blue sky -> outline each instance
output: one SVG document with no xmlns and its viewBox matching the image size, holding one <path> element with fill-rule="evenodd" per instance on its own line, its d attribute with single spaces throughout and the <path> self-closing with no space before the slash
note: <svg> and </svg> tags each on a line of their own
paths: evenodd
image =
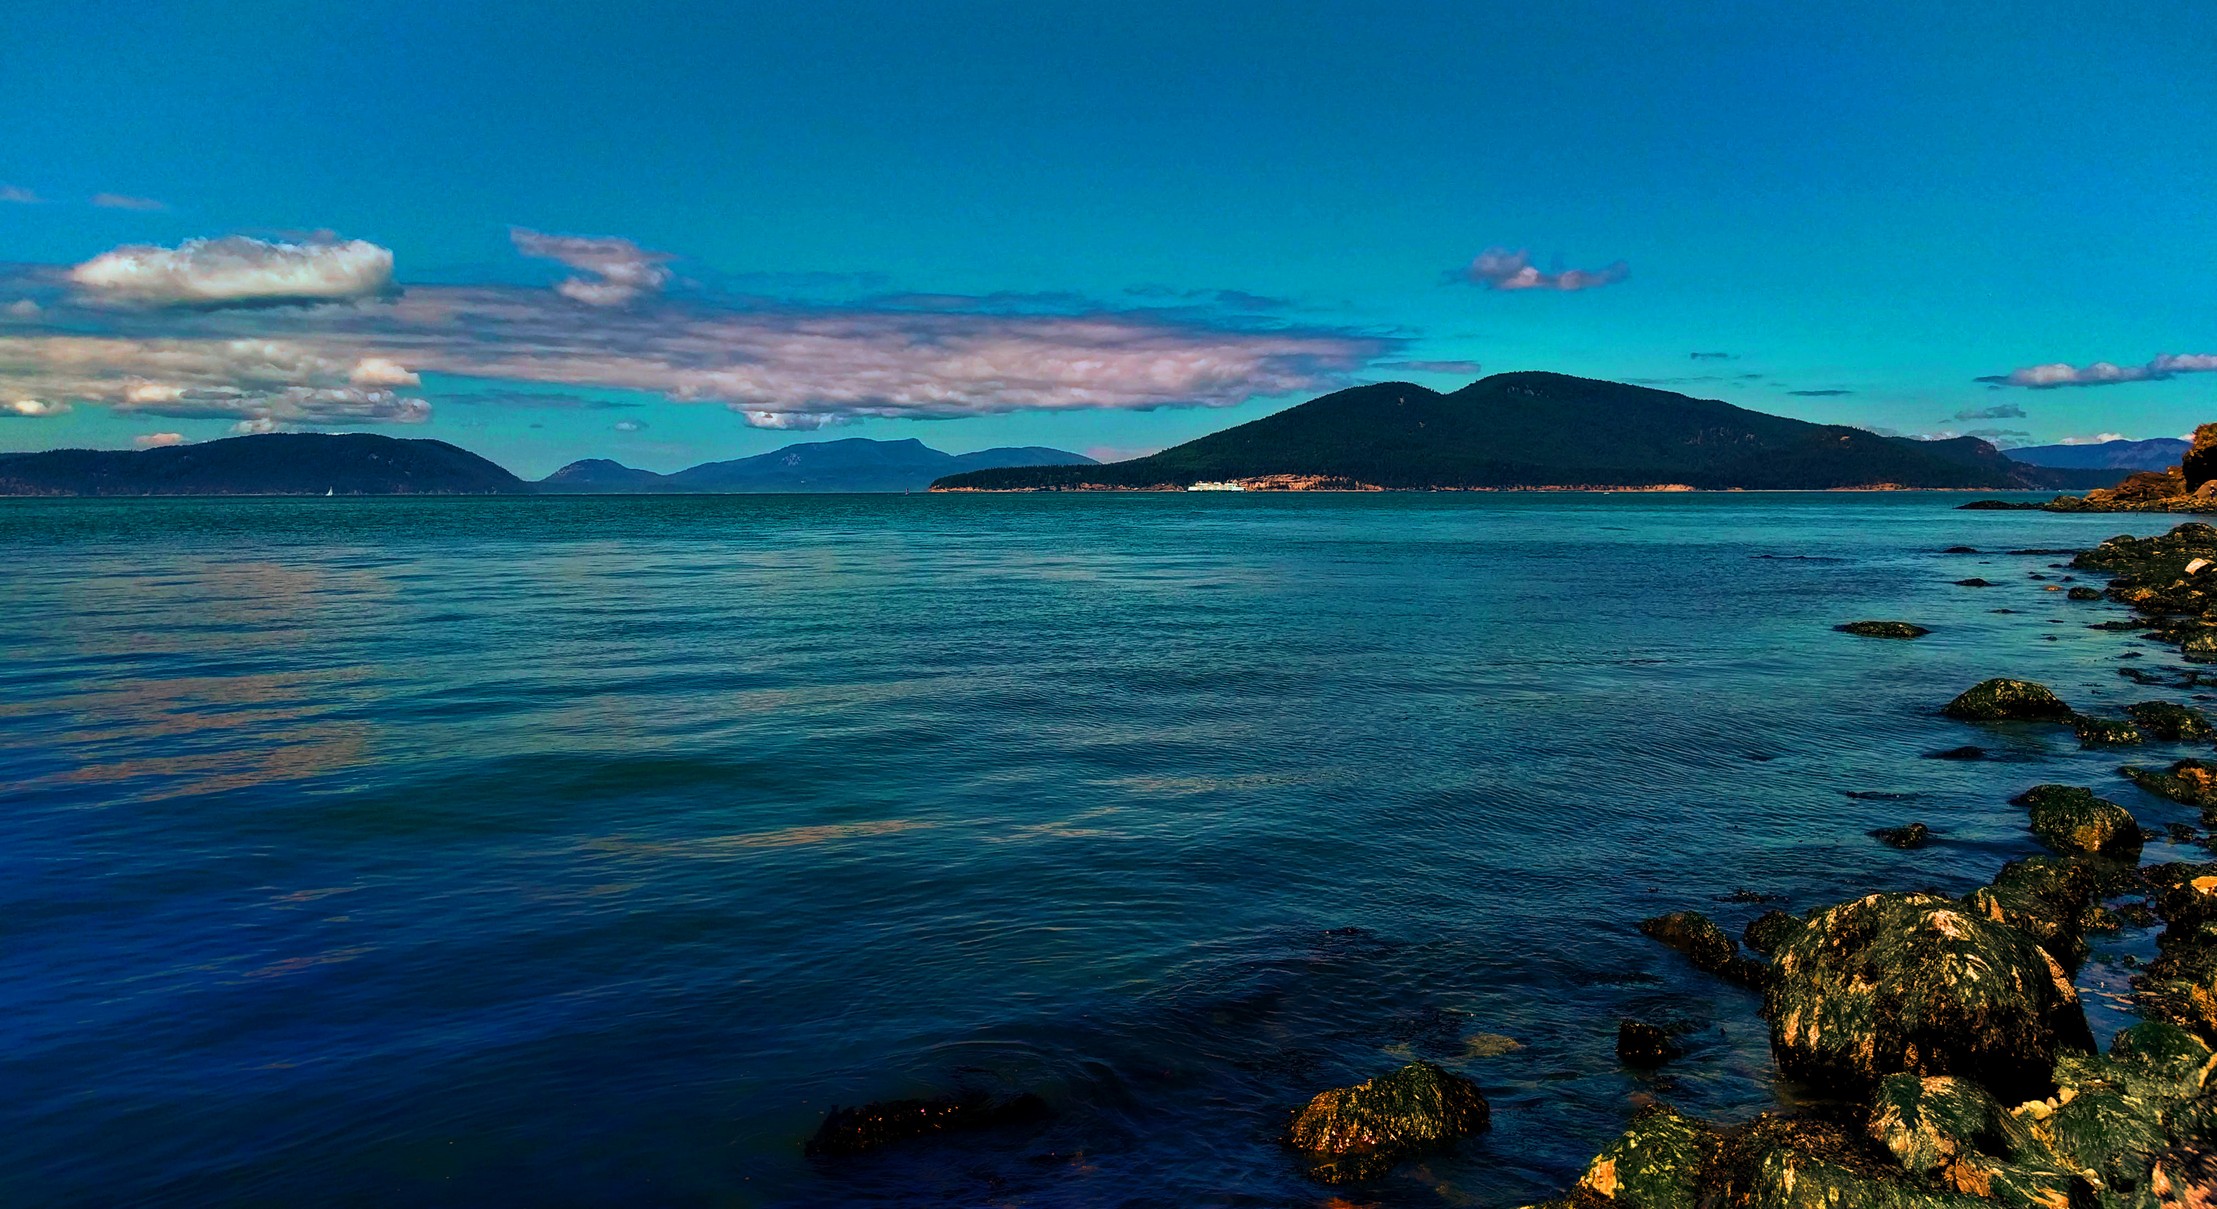
<svg viewBox="0 0 2217 1209">
<path fill-rule="evenodd" d="M 1780 5 L 1376 3 L 253 4 L 110 7 L 14 0 L 0 67 L 0 369 L 0 449 L 211 438 L 245 426 L 346 428 L 449 439 L 532 475 L 585 455 L 665 469 L 817 436 L 915 437 L 952 451 L 1023 442 L 1110 453 L 1167 446 L 1345 383 L 1401 377 L 1451 387 L 1481 372 L 1537 368 L 1655 383 L 1772 412 L 1914 433 L 1981 431 L 2003 441 L 2178 434 L 2217 412 L 2217 314 L 2217 170 L 2201 147 L 2217 123 L 2217 15 L 2191 4 Z M 1538 289 L 1466 271 L 1489 248 L 1527 251 Z M 237 341 L 282 346 L 242 369 Z M 135 245 L 170 258 L 97 259 Z"/>
</svg>

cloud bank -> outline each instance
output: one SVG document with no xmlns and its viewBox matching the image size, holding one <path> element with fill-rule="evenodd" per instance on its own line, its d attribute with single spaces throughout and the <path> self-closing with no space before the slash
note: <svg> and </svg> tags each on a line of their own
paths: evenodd
<svg viewBox="0 0 2217 1209">
<path fill-rule="evenodd" d="M 153 307 L 215 307 L 348 301 L 378 296 L 391 288 L 394 263 L 391 251 L 361 240 L 338 243 L 283 243 L 236 236 L 217 239 L 188 241 L 173 249 L 128 244 L 73 267 L 66 277 L 87 299 L 103 303 Z"/>
<path fill-rule="evenodd" d="M 1020 411 L 1230 406 L 1257 397 L 1334 389 L 1402 346 L 1396 338 L 1174 308 L 1109 309 L 1065 299 L 915 297 L 834 304 L 670 294 L 666 257 L 626 241 L 518 234 L 518 247 L 588 272 L 553 290 L 499 285 L 392 287 L 392 253 L 365 241 L 288 244 L 241 238 L 193 241 L 174 249 L 127 246 L 60 273 L 42 266 L 0 266 L 0 287 L 54 293 L 50 306 L 0 310 L 0 408 L 80 402 L 160 417 L 228 417 L 244 425 L 418 423 L 432 414 L 420 391 L 424 375 L 645 392 L 681 402 L 720 404 L 757 427 L 806 430 L 868 417 L 948 418 Z"/>
<path fill-rule="evenodd" d="M 1983 376 L 1974 380 L 1995 385 L 2048 389 L 2067 386 L 2096 386 L 2132 382 L 2162 380 L 2186 373 L 2217 372 L 2217 354 L 2162 354 L 2143 365 L 2122 366 L 2106 362 L 2097 362 L 2084 366 L 2056 363 L 2019 368 L 2006 375 Z"/>
<path fill-rule="evenodd" d="M 1492 247 L 1481 253 L 1460 275 L 1468 281 L 1501 291 L 1546 290 L 1569 292 L 1603 287 L 1624 281 L 1628 276 L 1628 265 L 1621 260 L 1598 270 L 1569 269 L 1550 273 L 1542 272 L 1533 266 L 1526 251 Z"/>
<path fill-rule="evenodd" d="M 588 275 L 568 278 L 555 286 L 558 294 L 590 306 L 622 306 L 648 294 L 659 293 L 673 276 L 665 266 L 671 255 L 644 250 L 634 243 L 621 238 L 553 236 L 521 228 L 511 228 L 511 242 L 524 255 L 556 261 Z"/>
<path fill-rule="evenodd" d="M 168 209 L 166 204 L 155 199 L 105 192 L 94 194 L 89 200 L 96 207 L 139 211 L 159 211 Z"/>
</svg>

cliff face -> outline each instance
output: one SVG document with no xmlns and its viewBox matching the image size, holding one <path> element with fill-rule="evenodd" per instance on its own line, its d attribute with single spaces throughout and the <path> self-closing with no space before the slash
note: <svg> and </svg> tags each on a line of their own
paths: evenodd
<svg viewBox="0 0 2217 1209">
<path fill-rule="evenodd" d="M 2049 510 L 2079 512 L 2131 511 L 2148 512 L 2217 512 L 2217 423 L 2198 425 L 2192 444 L 2178 465 L 2162 471 L 2146 471 L 2132 474 L 2114 488 L 2091 490 L 2082 497 L 2062 496 L 2048 505 Z"/>
<path fill-rule="evenodd" d="M 498 465 L 445 442 L 358 434 L 265 434 L 139 451 L 64 450 L 0 455 L 0 495 L 75 496 L 500 494 L 527 492 L 530 487 Z"/>
</svg>

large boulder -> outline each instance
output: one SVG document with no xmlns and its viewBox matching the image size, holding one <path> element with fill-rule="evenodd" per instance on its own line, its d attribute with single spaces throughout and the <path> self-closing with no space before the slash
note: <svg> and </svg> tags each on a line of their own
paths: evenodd
<svg viewBox="0 0 2217 1209">
<path fill-rule="evenodd" d="M 1423 1060 L 1360 1084 L 1319 1093 L 1294 1117 L 1286 1140 L 1311 1159 L 1311 1173 L 1328 1184 L 1364 1179 L 1380 1174 L 1402 1157 L 1442 1147 L 1455 1139 L 1483 1131 L 1490 1127 L 1490 1106 L 1474 1083 Z"/>
<path fill-rule="evenodd" d="M 2121 860 L 2137 860 L 2142 844 L 2138 822 L 2124 807 L 2096 796 L 2089 788 L 2043 783 L 2021 795 L 2014 801 L 2029 808 L 2031 829 L 2044 845 L 2063 855 L 2101 856 Z"/>
<path fill-rule="evenodd" d="M 2004 1099 L 2021 1100 L 2047 1095 L 2054 1060 L 2063 1053 L 2092 1050 L 2092 1038 L 2072 982 L 2062 966 L 2027 934 L 1974 914 L 1961 903 L 1930 893 L 1873 894 L 1813 913 L 1803 931 L 1778 950 L 1765 1002 L 1774 1055 L 1783 1074 L 1838 1094 L 1864 1094 L 1893 1073 L 1958 1076 L 1979 1081 Z"/>
<path fill-rule="evenodd" d="M 1959 720 L 1981 722 L 2008 721 L 2039 721 L 2070 722 L 2075 712 L 2044 686 L 2034 682 L 2003 678 L 1985 680 L 1963 692 L 1943 709 L 1945 715 Z"/>
</svg>

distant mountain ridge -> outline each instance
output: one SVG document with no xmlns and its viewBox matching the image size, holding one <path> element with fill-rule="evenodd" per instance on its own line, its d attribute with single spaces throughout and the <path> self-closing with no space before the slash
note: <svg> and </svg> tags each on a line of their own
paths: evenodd
<svg viewBox="0 0 2217 1209">
<path fill-rule="evenodd" d="M 0 495 L 59 496 L 509 494 L 529 492 L 529 485 L 491 461 L 441 441 L 362 434 L 258 434 L 140 451 L 70 450 L 0 454 Z"/>
<path fill-rule="evenodd" d="M 761 455 L 702 464 L 666 475 L 631 468 L 605 459 L 588 459 L 566 465 L 536 484 L 541 492 L 588 493 L 676 492 L 902 492 L 926 490 L 935 479 L 971 470 L 1030 465 L 1095 465 L 1093 458 L 1048 447 L 1003 447 L 950 456 L 913 438 L 894 441 L 849 438 L 794 444 Z"/>
<path fill-rule="evenodd" d="M 2086 469 L 2163 470 L 2179 464 L 2192 444 L 2188 441 L 2176 438 L 2154 438 L 2142 440 L 2114 440 L 2097 443 L 2049 445 L 2011 449 L 2005 452 L 2012 460 L 2045 467 Z"/>
<path fill-rule="evenodd" d="M 1979 488 L 2049 489 L 2108 484 L 2117 474 L 2022 465 L 1975 437 L 1923 442 L 1848 427 L 1816 424 L 1656 389 L 1544 372 L 1491 375 L 1447 395 L 1402 381 L 1346 389 L 1140 459 L 1091 467 L 1028 467 L 972 471 L 939 480 L 933 490 L 1042 490 L 1175 488 L 1206 480 L 1278 480 L 1290 483 L 1406 489 L 1482 489 L 1679 486 L 1698 489 Z"/>
</svg>

